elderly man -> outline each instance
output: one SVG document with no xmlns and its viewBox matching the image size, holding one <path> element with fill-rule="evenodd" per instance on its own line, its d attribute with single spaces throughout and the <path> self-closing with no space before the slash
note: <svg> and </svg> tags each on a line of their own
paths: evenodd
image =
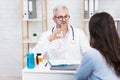
<svg viewBox="0 0 120 80">
<path fill-rule="evenodd" d="M 54 8 L 53 12 L 54 14 L 53 19 L 56 24 L 56 26 L 49 30 L 45 32 L 44 31 L 40 37 L 39 41 L 36 46 L 32 49 L 32 52 L 36 53 L 40 53 L 45 54 L 47 51 L 47 55 L 48 54 L 50 59 L 60 59 L 65 60 L 65 59 L 69 60 L 67 59 L 74 60 L 80 60 L 82 56 L 82 53 L 87 52 L 90 47 L 89 43 L 83 31 L 70 25 L 69 24 L 70 15 L 67 7 L 63 5 L 62 6 L 58 6 Z"/>
</svg>

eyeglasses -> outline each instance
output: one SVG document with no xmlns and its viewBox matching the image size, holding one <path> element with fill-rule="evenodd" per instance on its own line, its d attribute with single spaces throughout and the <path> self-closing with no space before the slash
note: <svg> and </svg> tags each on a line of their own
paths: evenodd
<svg viewBox="0 0 120 80">
<path fill-rule="evenodd" d="M 55 16 L 58 20 L 63 20 L 63 19 L 67 20 L 71 17 L 68 15 L 64 16 L 57 16 L 59 17 Z"/>
</svg>

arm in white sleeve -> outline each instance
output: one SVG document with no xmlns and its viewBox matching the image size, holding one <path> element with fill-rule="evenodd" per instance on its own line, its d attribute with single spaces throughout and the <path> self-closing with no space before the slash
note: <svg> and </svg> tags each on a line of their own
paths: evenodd
<svg viewBox="0 0 120 80">
<path fill-rule="evenodd" d="M 42 34 L 39 39 L 38 43 L 36 45 L 31 51 L 32 53 L 33 51 L 36 55 L 36 53 L 40 53 L 44 54 L 47 50 L 49 46 L 50 42 L 48 39 L 48 36 L 51 34 L 49 32 L 46 32 L 42 33 Z"/>
<path fill-rule="evenodd" d="M 80 30 L 80 42 L 81 48 L 83 53 L 88 51 L 89 49 L 90 51 L 91 46 L 90 48 L 90 44 L 89 41 L 86 36 L 82 30 Z"/>
</svg>

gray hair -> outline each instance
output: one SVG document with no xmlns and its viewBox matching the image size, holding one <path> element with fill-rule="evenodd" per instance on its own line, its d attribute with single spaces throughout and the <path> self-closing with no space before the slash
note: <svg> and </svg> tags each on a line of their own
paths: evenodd
<svg viewBox="0 0 120 80">
<path fill-rule="evenodd" d="M 55 15 L 56 11 L 59 10 L 67 10 L 68 12 L 68 8 L 64 5 L 58 5 L 60 6 L 56 6 L 53 10 L 53 14 Z"/>
</svg>

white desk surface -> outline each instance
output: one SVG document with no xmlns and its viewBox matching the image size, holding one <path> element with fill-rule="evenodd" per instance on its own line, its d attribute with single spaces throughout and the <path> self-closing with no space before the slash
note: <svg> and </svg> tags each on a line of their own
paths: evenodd
<svg viewBox="0 0 120 80">
<path fill-rule="evenodd" d="M 23 72 L 30 73 L 67 73 L 74 74 L 75 72 L 76 71 L 71 71 L 59 70 L 51 70 L 48 68 L 43 68 L 45 69 L 41 68 L 37 68 L 31 69 L 25 68 L 21 71 Z"/>
<path fill-rule="evenodd" d="M 42 65 L 38 66 L 37 66 L 33 69 L 24 68 L 22 71 L 22 80 L 75 80 L 75 79 L 74 75 L 75 71 L 63 70 L 50 70 L 50 66 L 48 64 L 46 68 L 44 65 L 40 66 Z"/>
</svg>

